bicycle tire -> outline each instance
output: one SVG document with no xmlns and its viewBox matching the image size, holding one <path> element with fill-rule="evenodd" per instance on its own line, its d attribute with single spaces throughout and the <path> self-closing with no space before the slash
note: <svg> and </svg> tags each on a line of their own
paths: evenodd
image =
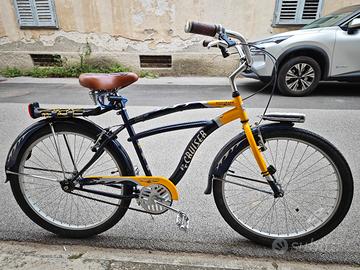
<svg viewBox="0 0 360 270">
<path fill-rule="evenodd" d="M 28 183 L 30 177 L 14 175 L 10 181 L 13 194 L 17 202 L 25 214 L 34 222 L 38 225 L 47 230 L 62 237 L 77 238 L 89 237 L 103 232 L 114 226 L 125 214 L 130 204 L 131 199 L 122 199 L 115 202 L 119 206 L 109 205 L 105 204 L 64 192 L 61 188 L 60 184 L 56 183 L 51 187 L 46 187 L 45 184 L 49 185 L 51 183 L 33 178 L 31 183 Z M 53 148 L 54 152 L 50 152 L 51 146 L 50 139 L 53 135 L 50 126 L 46 125 L 30 137 L 20 150 L 17 159 L 15 167 L 15 172 L 23 172 L 29 168 L 23 164 L 36 164 L 41 165 L 40 168 L 49 168 L 54 169 L 54 164 L 58 164 L 56 170 L 61 171 L 61 164 L 57 162 L 50 163 L 51 158 L 56 159 L 56 148 Z M 85 145 L 84 141 L 87 139 L 92 144 L 97 138 L 100 131 L 96 128 L 90 128 L 79 120 L 75 123 L 64 121 L 53 122 L 54 129 L 57 136 L 62 134 L 66 137 L 74 152 L 73 158 L 78 158 L 77 162 L 85 164 L 86 160 L 79 161 L 80 157 L 84 159 L 90 151 L 90 147 L 85 148 L 85 150 L 75 148 L 81 144 Z M 49 203 L 48 207 L 58 203 L 57 210 L 52 213 L 39 205 L 33 205 L 37 195 L 34 192 L 35 199 L 27 197 L 25 190 L 24 185 L 36 185 L 41 192 L 47 196 L 53 196 L 46 199 Z M 106 161 L 117 168 L 120 174 L 124 173 L 126 176 L 130 171 L 117 154 L 116 145 L 110 142 L 104 148 L 105 152 L 97 162 L 105 155 L 107 154 L 111 161 Z M 75 214 L 70 213 L 70 217 L 58 214 L 60 209 L 68 207 L 68 204 L 72 208 L 76 206 Z M 132 193 L 132 186 L 124 185 L 119 189 L 123 195 L 128 195 Z M 45 172 L 45 175 L 57 176 L 61 178 L 61 174 L 52 172 Z M 59 198 L 56 202 L 49 200 L 55 196 L 50 194 L 61 194 Z M 86 209 L 93 212 L 87 216 L 82 215 L 81 211 Z M 90 220 L 95 224 L 80 225 L 81 218 L 84 224 L 86 220 Z M 110 213 L 108 216 L 96 223 L 96 218 Z M 36 155 L 48 158 L 45 160 L 35 159 Z M 95 189 L 104 189 L 107 187 L 96 185 Z M 62 144 L 62 151 L 66 152 L 64 145 L 59 141 L 60 147 Z M 43 143 L 43 148 L 44 154 L 39 150 Z M 37 169 L 36 175 L 42 172 Z M 71 134 L 75 136 L 71 142 Z M 89 197 L 97 198 L 95 194 Z M 111 212 L 105 207 L 111 207 Z M 108 201 L 114 203 L 114 199 Z M 50 214 L 54 216 L 52 221 Z M 75 205 L 75 201 L 80 202 Z M 64 219 L 63 224 L 60 219 Z M 29 162 L 33 159 L 33 163 Z"/>
<path fill-rule="evenodd" d="M 320 136 L 306 130 L 284 125 L 268 125 L 261 129 L 261 134 L 268 148 L 264 153 L 267 160 L 271 159 L 269 153 L 265 154 L 269 149 L 269 143 L 274 149 L 274 142 L 276 138 L 288 140 L 288 142 L 299 142 L 304 143 L 323 154 L 339 177 L 339 196 L 335 209 L 325 221 L 307 232 L 295 234 L 290 234 L 288 225 L 283 224 L 288 222 L 289 218 L 286 214 L 287 210 L 284 210 L 285 214 L 281 214 L 283 223 L 279 223 L 280 217 L 276 224 L 274 217 L 276 212 L 276 218 L 280 215 L 280 211 L 272 210 L 270 222 L 262 221 L 270 227 L 268 235 L 257 228 L 258 224 L 253 223 L 252 227 L 245 223 L 241 218 L 245 219 L 245 213 L 239 218 L 228 205 L 231 198 L 225 191 L 225 186 L 233 184 L 218 180 L 214 180 L 213 185 L 213 193 L 216 205 L 223 218 L 236 232 L 249 239 L 262 245 L 271 246 L 281 241 L 287 241 L 279 244 L 288 247 L 306 244 L 317 240 L 323 237 L 332 231 L 339 225 L 346 215 L 350 207 L 353 195 L 353 181 L 350 169 L 346 161 L 340 152 L 329 142 Z M 227 179 L 229 173 L 229 169 L 239 156 L 244 154 L 244 151 L 249 151 L 249 145 L 246 139 L 242 136 L 237 136 L 224 147 L 219 153 L 215 159 L 213 165 L 212 175 L 221 179 Z M 312 204 L 306 204 L 304 198 L 306 194 L 305 192 L 296 193 L 297 189 L 289 191 L 288 187 L 292 180 L 290 179 L 283 198 L 275 198 L 271 195 L 273 201 L 290 199 L 290 195 L 296 197 L 293 202 L 303 199 L 306 206 L 294 208 L 285 205 L 291 206 L 290 203 L 285 203 L 283 208 L 291 210 L 291 214 L 300 216 L 299 211 L 303 215 L 302 219 L 306 221 L 306 216 L 313 221 L 311 213 L 321 220 L 318 216 L 321 211 L 315 213 L 305 209 L 312 207 Z M 324 180 L 311 179 L 305 185 L 311 186 L 312 182 L 315 187 L 314 191 L 323 191 L 330 192 L 323 189 L 326 185 L 317 185 L 323 181 L 330 187 L 330 176 Z M 323 204 L 327 195 L 320 195 L 320 199 L 315 199 L 314 207 L 321 205 L 320 209 L 325 207 Z M 247 194 L 242 196 L 237 197 L 238 201 L 240 207 L 245 207 L 241 204 L 245 201 Z M 284 168 L 279 164 L 276 175 L 280 177 L 279 182 L 282 181 L 279 167 Z M 271 233 L 271 226 L 278 227 L 278 233 Z M 266 185 L 255 182 L 257 187 Z M 255 137 L 258 143 L 260 139 L 256 134 Z M 294 153 L 300 152 L 300 149 L 295 149 Z M 256 190 L 251 192 L 254 198 L 256 191 Z M 283 159 L 286 159 L 286 154 L 282 154 Z M 272 203 L 272 207 L 276 209 L 276 205 Z M 259 176 L 259 180 L 266 180 Z M 280 227 L 284 232 L 280 234 Z M 285 172 L 283 180 L 286 181 Z M 245 188 L 236 186 L 237 189 Z M 320 170 L 314 173 L 320 174 Z M 260 201 L 259 205 L 265 203 Z M 325 209 L 321 212 L 327 213 Z M 303 185 L 306 182 L 299 182 Z M 269 187 L 267 191 L 272 191 Z M 311 195 L 313 191 L 308 191 Z M 280 209 L 281 203 L 278 205 Z M 285 231 L 286 226 L 288 231 Z"/>
</svg>

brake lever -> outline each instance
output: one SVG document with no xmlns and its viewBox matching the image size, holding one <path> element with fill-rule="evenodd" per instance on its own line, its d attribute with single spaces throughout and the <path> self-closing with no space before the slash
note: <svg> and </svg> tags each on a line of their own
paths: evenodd
<svg viewBox="0 0 360 270">
<path fill-rule="evenodd" d="M 226 41 L 222 40 L 215 40 L 211 41 L 203 41 L 203 46 L 205 46 L 209 49 L 213 47 L 215 47 L 220 48 L 222 55 L 225 58 L 229 56 L 230 54 L 227 52 L 228 44 Z"/>
<path fill-rule="evenodd" d="M 210 41 L 207 45 L 207 48 L 210 49 L 212 47 L 227 48 L 228 46 L 228 45 L 225 41 L 221 40 L 212 40 L 214 41 Z"/>
</svg>

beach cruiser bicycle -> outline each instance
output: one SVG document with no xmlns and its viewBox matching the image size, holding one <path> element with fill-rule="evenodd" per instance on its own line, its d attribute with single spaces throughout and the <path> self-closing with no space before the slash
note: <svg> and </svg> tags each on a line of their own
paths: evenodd
<svg viewBox="0 0 360 270">
<path fill-rule="evenodd" d="M 196 152 L 203 142 L 216 130 L 233 121 L 241 123 L 243 131 L 227 143 L 216 156 L 211 166 L 205 194 L 213 193 L 217 208 L 227 223 L 241 235 L 263 245 L 270 245 L 277 239 L 285 240 L 289 243 L 305 244 L 325 236 L 337 227 L 344 218 L 351 204 L 353 193 L 353 181 L 350 169 L 342 154 L 327 140 L 311 132 L 293 126 L 306 120 L 304 115 L 291 113 L 265 113 L 260 116 L 260 122 L 251 125 L 235 82 L 237 75 L 252 65 L 252 59 L 249 47 L 242 35 L 218 25 L 188 22 L 185 28 L 186 32 L 214 37 L 211 41 L 205 41 L 204 45 L 209 48 L 215 47 L 220 49 L 224 58 L 233 52 L 240 56 L 240 65 L 229 77 L 232 90 L 232 99 L 192 102 L 159 109 L 130 118 L 126 109 L 126 99 L 118 91 L 139 79 L 135 73 L 99 74 L 82 74 L 79 79 L 81 85 L 90 89 L 90 95 L 97 105 L 95 108 L 63 109 L 43 109 L 36 103 L 29 104 L 29 113 L 32 118 L 44 118 L 29 127 L 20 134 L 11 147 L 6 160 L 6 176 L 18 204 L 28 217 L 46 230 L 65 237 L 87 237 L 104 232 L 116 224 L 125 214 L 128 209 L 155 215 L 163 214 L 169 210 L 176 213 L 176 224 L 182 229 L 188 229 L 189 217 L 172 204 L 180 198 L 176 187 L 188 169 Z M 139 143 L 140 139 L 161 133 L 193 128 L 199 129 L 187 145 L 173 174 L 168 178 L 161 176 L 153 176 Z M 189 122 L 164 126 L 140 132 L 134 130 L 135 124 L 185 110 L 231 107 L 231 109 L 211 120 Z M 122 119 L 123 123 L 102 129 L 87 118 L 114 110 Z M 125 129 L 129 135 L 128 141 L 132 143 L 144 172 L 141 176 L 116 136 Z M 294 83 L 302 83 L 301 77 L 308 76 L 311 70 L 303 70 L 301 74 L 296 74 Z M 138 203 L 133 207 L 129 206 L 132 200 Z M 272 77 L 276 79 L 276 68 Z"/>
</svg>

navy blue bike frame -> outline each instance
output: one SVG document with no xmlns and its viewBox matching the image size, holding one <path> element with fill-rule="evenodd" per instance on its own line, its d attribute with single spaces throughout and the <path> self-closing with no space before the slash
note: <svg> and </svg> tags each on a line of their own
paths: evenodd
<svg viewBox="0 0 360 270">
<path fill-rule="evenodd" d="M 221 126 L 214 120 L 198 121 L 188 122 L 164 126 L 137 133 L 133 130 L 133 125 L 137 123 L 146 121 L 181 111 L 210 108 L 204 104 L 206 103 L 198 102 L 194 102 L 183 104 L 175 105 L 171 107 L 167 107 L 142 114 L 133 118 L 129 118 L 125 105 L 126 99 L 122 97 L 116 97 L 116 103 L 113 108 L 106 107 L 105 109 L 97 110 L 97 112 L 89 115 L 98 115 L 106 112 L 112 109 L 118 109 L 124 123 L 124 124 L 114 131 L 111 134 L 100 146 L 92 158 L 73 179 L 79 176 L 99 158 L 105 145 L 108 141 L 113 139 L 124 129 L 126 129 L 129 135 L 128 141 L 132 143 L 143 170 L 146 176 L 152 176 L 150 168 L 139 143 L 139 139 L 170 131 L 194 128 L 200 128 L 195 134 L 188 144 L 183 153 L 177 167 L 170 177 L 169 180 L 175 184 L 179 183 L 186 172 L 196 152 L 204 140 L 214 131 Z"/>
</svg>

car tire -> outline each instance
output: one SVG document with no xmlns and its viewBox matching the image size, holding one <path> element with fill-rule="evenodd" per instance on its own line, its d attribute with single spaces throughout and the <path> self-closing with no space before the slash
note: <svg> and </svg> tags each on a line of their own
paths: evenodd
<svg viewBox="0 0 360 270">
<path fill-rule="evenodd" d="M 281 94 L 289 96 L 305 96 L 309 94 L 316 89 L 320 80 L 321 74 L 321 70 L 320 66 L 317 61 L 310 57 L 304 56 L 300 56 L 288 60 L 287 62 L 282 65 L 278 74 L 277 82 L 278 88 Z"/>
</svg>

